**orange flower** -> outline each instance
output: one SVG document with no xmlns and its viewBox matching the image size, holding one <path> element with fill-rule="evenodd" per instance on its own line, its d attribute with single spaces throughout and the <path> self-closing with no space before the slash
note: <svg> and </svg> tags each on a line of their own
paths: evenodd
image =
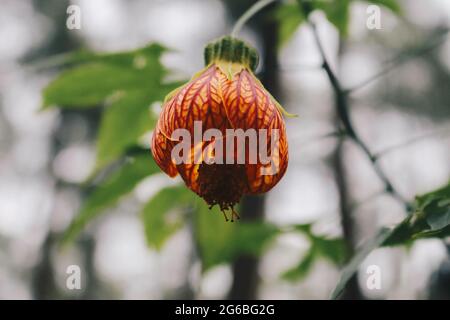
<svg viewBox="0 0 450 320">
<path fill-rule="evenodd" d="M 256 194 L 266 192 L 276 185 L 285 173 L 288 163 L 288 149 L 284 122 L 281 107 L 253 74 L 258 60 L 257 52 L 239 39 L 225 37 L 208 45 L 205 50 L 205 58 L 206 68 L 193 77 L 189 82 L 169 95 L 166 99 L 152 138 L 152 153 L 157 163 L 164 172 L 173 177 L 179 173 L 188 187 L 206 201 L 210 206 L 219 205 L 226 218 L 225 211 L 231 210 L 231 220 L 237 215 L 233 207 L 246 194 Z M 201 128 L 203 132 L 209 129 L 217 129 L 223 134 L 222 147 L 226 156 L 234 160 L 239 158 L 243 150 L 245 151 L 245 162 L 234 161 L 223 163 L 217 161 L 211 164 L 202 158 L 196 162 L 194 158 L 206 150 L 215 154 L 219 139 L 203 140 L 199 142 L 191 139 L 191 152 L 186 158 L 188 163 L 176 163 L 172 152 L 179 141 L 171 137 L 176 129 L 185 129 L 194 137 L 195 121 L 201 121 Z M 269 150 L 270 164 L 259 159 L 255 162 L 250 161 L 251 140 L 242 150 L 237 144 L 230 149 L 225 147 L 230 140 L 237 141 L 235 136 L 230 137 L 229 129 L 241 129 L 246 132 L 250 128 L 262 133 L 264 146 L 259 145 L 257 150 L 261 153 L 262 147 L 275 146 Z M 268 174 L 264 174 L 264 168 L 276 165 L 275 171 Z"/>
</svg>

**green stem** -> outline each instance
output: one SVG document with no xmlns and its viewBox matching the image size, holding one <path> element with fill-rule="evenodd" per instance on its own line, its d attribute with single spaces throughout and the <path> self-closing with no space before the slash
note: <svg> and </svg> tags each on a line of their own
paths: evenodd
<svg viewBox="0 0 450 320">
<path fill-rule="evenodd" d="M 268 5 L 276 1 L 277 0 L 259 0 L 254 4 L 246 11 L 241 15 L 241 16 L 236 22 L 234 26 L 230 35 L 235 38 L 246 22 L 250 19 L 258 12 Z"/>
</svg>

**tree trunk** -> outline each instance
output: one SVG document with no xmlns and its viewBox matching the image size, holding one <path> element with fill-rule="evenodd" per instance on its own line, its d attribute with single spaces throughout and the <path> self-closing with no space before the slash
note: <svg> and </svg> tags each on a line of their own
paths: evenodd
<svg viewBox="0 0 450 320">
<path fill-rule="evenodd" d="M 270 10 L 273 10 L 273 6 L 270 6 L 258 14 L 262 19 L 257 20 L 257 27 L 262 37 L 262 41 L 264 53 L 263 66 L 263 71 L 261 75 L 261 80 L 266 88 L 275 98 L 279 98 L 279 88 L 277 68 L 277 26 L 276 22 L 270 19 L 264 19 L 265 14 Z M 241 255 L 234 263 L 232 267 L 233 269 L 234 278 L 231 290 L 229 294 L 229 299 L 256 299 L 259 279 L 258 272 L 259 259 L 255 257 L 246 255 Z M 242 221 L 248 221 L 261 220 L 264 216 L 264 196 L 245 196 L 241 205 L 241 213 Z"/>
</svg>

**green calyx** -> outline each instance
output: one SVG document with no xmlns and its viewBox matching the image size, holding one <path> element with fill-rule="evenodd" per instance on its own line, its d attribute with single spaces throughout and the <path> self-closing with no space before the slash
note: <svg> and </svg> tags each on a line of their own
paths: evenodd
<svg viewBox="0 0 450 320">
<path fill-rule="evenodd" d="M 239 39 L 229 36 L 225 36 L 217 40 L 211 42 L 205 47 L 204 52 L 205 65 L 209 65 L 213 62 L 222 61 L 241 64 L 251 69 L 251 71 L 255 71 L 259 60 L 259 56 L 255 48 L 252 47 L 243 41 Z"/>
</svg>

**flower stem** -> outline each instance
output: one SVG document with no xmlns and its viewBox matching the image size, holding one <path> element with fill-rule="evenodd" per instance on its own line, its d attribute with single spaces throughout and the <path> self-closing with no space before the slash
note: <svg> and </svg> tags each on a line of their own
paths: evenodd
<svg viewBox="0 0 450 320">
<path fill-rule="evenodd" d="M 236 21 L 232 30 L 231 35 L 232 37 L 236 37 L 246 22 L 250 19 L 258 12 L 268 5 L 276 1 L 277 0 L 259 0 L 254 4 L 246 11 L 242 14 L 240 18 Z"/>
</svg>

